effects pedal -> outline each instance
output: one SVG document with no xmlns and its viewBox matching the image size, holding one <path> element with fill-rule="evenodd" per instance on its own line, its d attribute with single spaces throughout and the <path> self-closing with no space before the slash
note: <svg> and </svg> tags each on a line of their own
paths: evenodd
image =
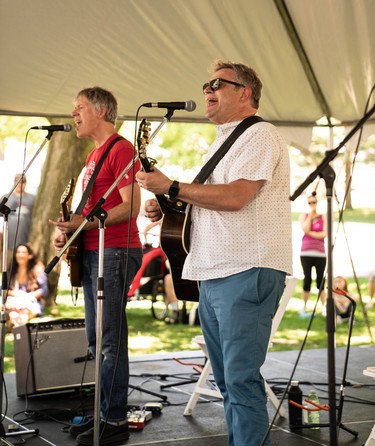
<svg viewBox="0 0 375 446">
<path fill-rule="evenodd" d="M 162 403 L 154 402 L 148 402 L 143 406 L 144 410 L 152 412 L 154 414 L 159 414 L 161 413 L 163 408 L 163 404 Z"/>
<path fill-rule="evenodd" d="M 133 429 L 142 430 L 144 427 L 146 422 L 152 419 L 152 413 L 151 411 L 143 410 L 133 410 L 128 412 L 127 416 L 127 420 L 129 429 Z"/>
</svg>

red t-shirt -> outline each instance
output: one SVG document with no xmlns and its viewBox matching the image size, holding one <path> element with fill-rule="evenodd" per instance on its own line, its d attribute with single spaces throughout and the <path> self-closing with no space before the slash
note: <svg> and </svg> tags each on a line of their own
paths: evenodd
<svg viewBox="0 0 375 446">
<path fill-rule="evenodd" d="M 100 198 L 102 198 L 109 188 L 120 175 L 131 161 L 135 154 L 133 146 L 128 140 L 120 140 L 111 148 L 98 174 L 85 206 L 82 212 L 82 216 L 86 217 Z M 128 246 L 128 238 L 130 248 L 137 248 L 141 246 L 137 224 L 136 225 L 137 215 L 134 215 L 130 222 L 127 220 L 115 225 L 105 226 L 104 237 L 104 244 L 105 248 L 116 247 L 124 248 Z M 124 176 L 102 205 L 102 209 L 109 210 L 123 202 L 118 190 L 131 184 L 135 174 L 141 167 L 138 159 L 134 166 Z M 86 161 L 86 169 L 82 183 L 84 191 L 94 171 L 95 167 L 111 141 L 119 136 L 116 132 L 101 147 L 93 149 L 89 154 Z M 89 250 L 95 250 L 99 249 L 99 229 L 83 231 L 84 243 L 84 249 Z M 128 234 L 129 223 L 130 224 L 130 234 Z"/>
</svg>

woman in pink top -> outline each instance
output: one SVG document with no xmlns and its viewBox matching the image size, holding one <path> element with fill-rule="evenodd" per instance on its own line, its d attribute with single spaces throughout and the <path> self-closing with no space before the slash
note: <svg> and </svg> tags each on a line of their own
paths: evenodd
<svg viewBox="0 0 375 446">
<path fill-rule="evenodd" d="M 302 229 L 304 233 L 302 240 L 301 252 L 300 257 L 304 274 L 303 287 L 303 295 L 304 307 L 303 311 L 305 314 L 308 299 L 310 295 L 312 280 L 312 269 L 315 268 L 316 276 L 316 287 L 321 290 L 320 297 L 322 304 L 322 314 L 325 315 L 325 310 L 324 273 L 325 273 L 326 261 L 325 245 L 324 240 L 326 236 L 326 221 L 325 217 L 317 212 L 317 200 L 316 193 L 314 192 L 308 198 L 308 204 L 310 208 L 310 212 L 306 214 L 301 215 L 300 220 Z"/>
</svg>

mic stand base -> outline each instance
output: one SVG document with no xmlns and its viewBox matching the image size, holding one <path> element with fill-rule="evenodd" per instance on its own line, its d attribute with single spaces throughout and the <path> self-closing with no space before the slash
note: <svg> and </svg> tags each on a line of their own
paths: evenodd
<svg viewBox="0 0 375 446">
<path fill-rule="evenodd" d="M 356 301 L 349 296 L 345 294 L 345 296 L 351 303 L 353 307 L 350 317 L 350 323 L 349 328 L 347 345 L 344 364 L 343 374 L 341 383 L 340 388 L 341 388 L 340 393 L 339 405 L 336 408 L 338 415 L 336 425 L 338 429 L 342 429 L 349 433 L 355 437 L 358 437 L 359 433 L 351 429 L 346 426 L 341 422 L 343 410 L 345 390 L 346 384 L 346 378 L 349 356 L 352 332 L 354 323 L 354 319 L 356 307 Z M 332 426 L 329 424 L 307 424 L 303 425 L 293 425 L 290 430 L 309 428 L 326 427 L 330 428 Z"/>
<path fill-rule="evenodd" d="M 180 386 L 184 385 L 197 383 L 198 379 L 198 377 L 196 378 L 189 379 L 181 378 L 182 380 L 183 381 L 162 385 L 160 387 L 161 390 L 173 387 Z"/>
<path fill-rule="evenodd" d="M 28 429 L 11 432 L 5 432 L 5 430 L 3 424 L 4 423 L 0 423 L 0 444 L 3 444 L 12 446 L 14 444 L 7 440 L 7 438 L 14 436 L 34 435 L 38 435 L 39 433 L 39 429 Z"/>
<path fill-rule="evenodd" d="M 329 428 L 331 427 L 331 425 L 327 423 L 315 423 L 317 424 L 312 424 L 298 425 L 291 427 L 290 430 L 295 431 L 293 430 L 306 429 Z M 358 437 L 359 433 L 347 427 L 342 423 L 341 422 L 337 424 L 337 428 L 340 428 L 346 431 L 351 434 L 355 437 Z"/>
<path fill-rule="evenodd" d="M 39 429 L 29 429 L 25 430 L 21 430 L 19 431 L 9 432 L 5 433 L 5 437 L 19 436 L 28 435 L 39 435 Z"/>
<path fill-rule="evenodd" d="M 159 398 L 163 400 L 163 401 L 167 401 L 168 397 L 146 389 L 144 389 L 141 387 L 129 384 L 128 383 L 128 387 L 132 389 L 140 391 L 145 393 Z"/>
</svg>

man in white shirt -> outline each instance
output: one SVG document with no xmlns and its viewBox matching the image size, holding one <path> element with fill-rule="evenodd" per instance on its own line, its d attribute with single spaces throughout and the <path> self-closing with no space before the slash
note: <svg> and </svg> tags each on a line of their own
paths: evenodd
<svg viewBox="0 0 375 446">
<path fill-rule="evenodd" d="M 292 273 L 292 257 L 289 159 L 286 145 L 274 126 L 266 122 L 258 122 L 246 130 L 235 142 L 213 171 L 205 184 L 174 182 L 157 169 L 150 173 L 139 172 L 136 177 L 141 186 L 158 195 L 167 194 L 192 205 L 190 247 L 183 269 L 183 278 L 200 282 L 199 316 L 215 378 L 223 397 L 230 446 L 256 446 L 269 444 L 269 438 L 264 439 L 268 429 L 267 398 L 260 368 L 265 361 L 273 317 L 284 288 L 286 274 Z M 213 73 L 209 82 L 202 87 L 206 102 L 206 116 L 217 125 L 217 138 L 210 148 L 207 159 L 211 157 L 242 120 L 257 113 L 262 87 L 262 83 L 253 69 L 242 64 L 218 61 L 213 64 Z M 153 221 L 160 218 L 161 212 L 155 200 L 149 200 L 145 207 L 146 215 Z"/>
</svg>

